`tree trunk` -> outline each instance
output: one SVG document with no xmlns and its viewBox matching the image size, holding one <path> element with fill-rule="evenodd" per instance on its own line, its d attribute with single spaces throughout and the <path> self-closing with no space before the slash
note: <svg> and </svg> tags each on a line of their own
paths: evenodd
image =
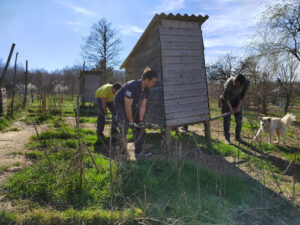
<svg viewBox="0 0 300 225">
<path fill-rule="evenodd" d="M 290 103 L 290 97 L 288 94 L 286 97 L 286 102 L 284 110 L 285 114 L 287 114 L 289 105 Z"/>
</svg>

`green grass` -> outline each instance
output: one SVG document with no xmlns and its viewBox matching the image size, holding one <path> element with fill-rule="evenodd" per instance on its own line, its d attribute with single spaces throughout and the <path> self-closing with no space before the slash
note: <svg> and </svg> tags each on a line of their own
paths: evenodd
<svg viewBox="0 0 300 225">
<path fill-rule="evenodd" d="M 240 224 L 246 219 L 251 224 L 257 222 L 255 217 L 248 216 L 246 212 L 253 212 L 258 208 L 262 207 L 261 196 L 274 198 L 274 193 L 264 187 L 255 180 L 215 174 L 192 163 L 179 160 L 155 159 L 147 159 L 117 164 L 99 154 L 94 153 L 94 146 L 98 144 L 95 130 L 80 129 L 81 142 L 84 146 L 83 161 L 83 179 L 80 187 L 80 174 L 79 159 L 76 153 L 78 149 L 77 130 L 65 124 L 64 116 L 74 115 L 75 102 L 66 100 L 61 113 L 53 112 L 40 121 L 52 124 L 51 129 L 40 133 L 40 141 L 35 134 L 27 146 L 33 151 L 24 153 L 27 159 L 33 160 L 34 164 L 13 175 L 0 189 L 1 194 L 18 206 L 14 212 L 0 211 L 0 224 L 170 224 Z M 246 147 L 235 145 L 227 145 L 221 141 L 213 141 L 211 146 L 207 146 L 204 137 L 190 133 L 181 133 L 177 135 L 174 131 L 172 134 L 175 144 L 182 145 L 183 149 L 189 148 L 229 157 L 239 157 L 250 165 L 269 171 L 282 172 L 276 166 L 250 154 Z M 280 204 L 275 204 L 271 207 L 267 206 L 264 212 L 257 211 L 261 224 L 273 224 L 278 221 L 277 217 L 289 216 L 288 212 L 292 207 L 282 199 Z M 158 154 L 162 153 L 161 140 L 161 134 L 147 130 L 146 143 L 152 145 L 150 151 Z M 96 111 L 93 105 L 81 106 L 81 113 L 80 122 L 87 123 L 96 123 Z M 277 146 L 277 151 L 289 157 L 293 154 L 287 148 Z M 29 114 L 37 122 L 39 118 L 36 104 Z M 98 173 L 86 148 L 90 149 L 99 169 Z M 216 115 L 220 114 L 215 104 L 211 104 L 211 113 Z M 246 121 L 243 132 L 251 132 L 251 125 Z M 273 147 L 262 144 L 265 152 L 274 151 Z M 255 122 L 255 113 L 250 113 L 249 117 Z M 43 150 L 49 154 L 50 164 L 46 157 Z M 129 131 L 128 140 L 132 142 L 132 135 Z"/>
<path fill-rule="evenodd" d="M 42 208 L 20 214 L 12 212 L 10 213 L 4 211 L 0 211 L 0 225 L 40 225 L 40 224 L 47 225 L 80 225 L 84 224 L 89 225 L 99 224 L 104 225 L 119 224 L 130 225 L 134 224 L 138 224 L 138 220 L 142 212 L 138 209 L 125 209 L 122 211 L 113 210 L 94 209 L 94 208 L 83 210 L 78 210 L 70 209 L 62 212 L 55 210 L 46 210 Z"/>
<path fill-rule="evenodd" d="M 5 155 L 8 156 L 13 155 L 14 156 L 19 155 L 23 155 L 23 152 L 19 151 L 13 151 L 15 152 L 10 152 Z"/>
<path fill-rule="evenodd" d="M 123 181 L 126 185 L 125 190 L 125 196 L 138 203 L 141 208 L 146 207 L 145 213 L 150 218 L 154 218 L 166 223 L 170 219 L 180 221 L 180 224 L 210 223 L 212 224 L 229 223 L 230 214 L 241 205 L 243 201 L 251 205 L 250 197 L 254 198 L 248 194 L 250 190 L 256 187 L 256 182 L 247 182 L 231 176 L 218 176 L 204 169 L 199 168 L 193 164 L 181 161 L 172 162 L 165 160 L 140 160 L 135 164 L 128 166 L 124 176 L 125 180 Z M 160 224 L 153 220 L 152 224 Z"/>
<path fill-rule="evenodd" d="M 0 131 L 1 131 L 10 126 L 11 124 L 22 116 L 24 115 L 24 111 L 20 108 L 18 109 L 14 112 L 14 114 L 7 118 L 6 115 L 0 115 Z M 15 131 L 17 131 L 16 129 Z"/>
<path fill-rule="evenodd" d="M 8 170 L 10 166 L 4 165 L 2 166 L 0 166 L 0 174 Z"/>
<path fill-rule="evenodd" d="M 81 117 L 79 120 L 80 123 L 89 123 L 94 124 L 92 123 L 97 123 L 97 117 Z"/>
</svg>

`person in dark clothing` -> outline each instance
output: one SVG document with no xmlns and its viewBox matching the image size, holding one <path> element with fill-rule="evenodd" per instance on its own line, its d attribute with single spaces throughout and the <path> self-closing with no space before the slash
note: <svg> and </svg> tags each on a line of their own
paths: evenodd
<svg viewBox="0 0 300 225">
<path fill-rule="evenodd" d="M 134 134 L 135 154 L 143 153 L 142 149 L 145 135 L 144 118 L 145 113 L 146 109 L 146 105 L 149 94 L 149 89 L 154 86 L 158 78 L 157 73 L 150 68 L 146 67 L 142 75 L 142 79 L 129 81 L 123 85 L 115 96 L 114 101 L 117 117 L 118 125 L 120 129 L 121 135 L 122 140 L 123 138 L 123 143 L 126 143 L 126 136 L 129 128 L 133 128 Z"/>
<path fill-rule="evenodd" d="M 221 97 L 222 114 L 228 112 L 234 114 L 236 126 L 235 129 L 235 139 L 239 142 L 243 142 L 241 137 L 242 121 L 242 103 L 251 82 L 241 74 L 239 74 L 235 77 L 233 76 L 228 78 L 224 85 L 223 90 Z M 230 129 L 230 123 L 231 115 L 224 117 L 223 122 L 224 130 L 224 134 L 227 144 L 231 144 L 229 131 Z"/>
</svg>

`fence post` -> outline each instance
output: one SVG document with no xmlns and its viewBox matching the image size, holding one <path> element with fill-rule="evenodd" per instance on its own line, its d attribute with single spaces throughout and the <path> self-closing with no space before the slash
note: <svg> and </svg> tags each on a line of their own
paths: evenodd
<svg viewBox="0 0 300 225">
<path fill-rule="evenodd" d="M 12 84 L 12 99 L 11 104 L 10 115 L 13 115 L 14 109 L 14 105 L 15 91 L 15 87 L 17 68 L 17 63 L 18 53 L 17 51 L 15 59 L 14 72 Z"/>
<path fill-rule="evenodd" d="M 15 46 L 15 43 L 13 43 L 11 47 L 11 48 L 6 64 L 3 70 L 2 75 L 0 78 L 0 91 L 1 89 L 2 88 L 2 84 L 4 80 L 8 66 L 10 62 L 11 57 Z M 2 95 L 2 91 L 1 91 L 0 92 L 0 113 L 1 113 L 5 112 L 3 111 L 2 98 L 3 100 Z"/>
<path fill-rule="evenodd" d="M 28 75 L 28 60 L 26 60 L 26 66 L 25 75 L 25 79 L 24 84 L 25 82 L 24 93 L 23 108 L 25 108 L 27 99 L 27 89 Z"/>
</svg>

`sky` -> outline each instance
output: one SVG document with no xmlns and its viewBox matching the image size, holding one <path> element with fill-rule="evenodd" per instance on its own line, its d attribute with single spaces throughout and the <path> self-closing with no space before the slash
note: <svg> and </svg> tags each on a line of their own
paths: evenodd
<svg viewBox="0 0 300 225">
<path fill-rule="evenodd" d="M 90 33 L 92 25 L 102 18 L 106 18 L 118 32 L 122 43 L 119 59 L 120 64 L 124 61 L 156 13 L 167 13 L 209 16 L 208 20 L 202 25 L 206 63 L 213 63 L 221 56 L 227 53 L 240 56 L 245 52 L 245 46 L 250 38 L 259 15 L 272 0 L 150 0 L 33 0 L 0 0 L 0 62 L 5 63 L 7 59 L 12 43 L 17 44 L 10 65 L 14 62 L 16 52 L 19 51 L 18 62 L 25 66 L 25 60 L 29 60 L 29 70 L 42 68 L 51 71 L 74 65 L 82 65 L 83 61 L 80 52 L 85 39 Z"/>
</svg>

